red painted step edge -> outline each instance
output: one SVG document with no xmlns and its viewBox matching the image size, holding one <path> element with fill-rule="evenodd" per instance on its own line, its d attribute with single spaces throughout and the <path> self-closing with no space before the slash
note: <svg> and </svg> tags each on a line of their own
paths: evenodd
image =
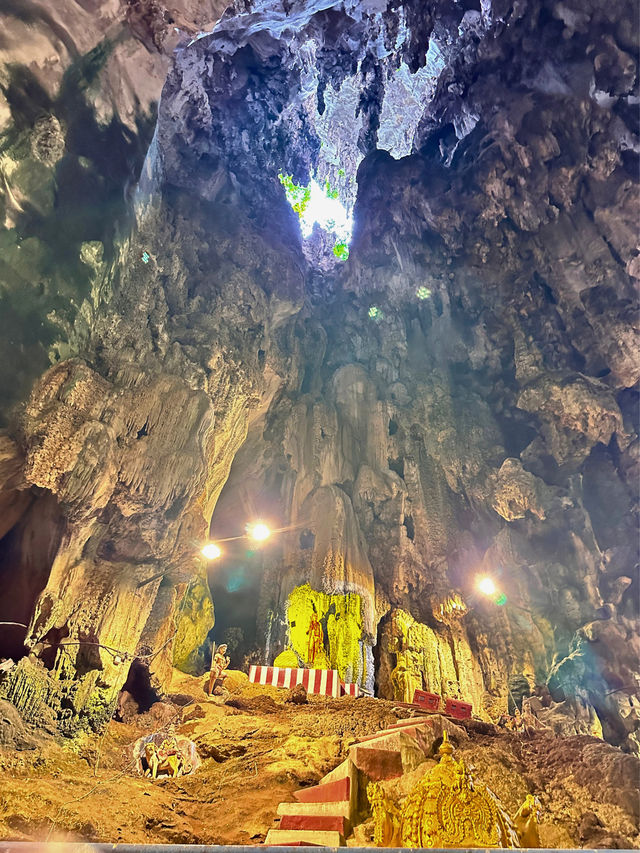
<svg viewBox="0 0 640 853">
<path fill-rule="evenodd" d="M 331 802 L 348 801 L 350 798 L 350 779 L 347 775 L 345 778 L 304 789 L 294 792 L 294 796 L 298 802 Z"/>
<path fill-rule="evenodd" d="M 393 730 L 388 729 L 379 731 L 374 734 L 365 736 L 356 742 L 360 744 L 365 743 L 384 737 L 397 733 Z"/>
<path fill-rule="evenodd" d="M 346 835 L 345 828 L 345 818 L 341 815 L 285 815 L 281 817 L 279 829 L 284 830 L 331 831 L 338 831 L 342 836 Z"/>
</svg>

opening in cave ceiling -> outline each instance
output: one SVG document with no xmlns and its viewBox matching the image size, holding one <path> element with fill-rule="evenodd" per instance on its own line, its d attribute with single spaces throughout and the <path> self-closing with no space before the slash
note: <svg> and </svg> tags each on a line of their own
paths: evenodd
<svg viewBox="0 0 640 853">
<path fill-rule="evenodd" d="M 304 61 L 304 72 L 301 77 L 302 99 L 302 107 L 314 129 L 320 145 L 310 181 L 306 184 L 296 184 L 291 175 L 279 175 L 289 202 L 299 217 L 303 242 L 310 240 L 315 224 L 335 238 L 331 251 L 341 262 L 348 258 L 353 226 L 353 213 L 357 191 L 356 173 L 364 154 L 359 145 L 364 119 L 361 107 L 362 59 L 355 62 L 354 73 L 341 81 L 337 89 L 332 82 L 320 84 L 316 55 L 320 45 L 311 39 L 299 48 Z M 418 125 L 435 91 L 438 78 L 445 65 L 443 54 L 438 46 L 437 35 L 433 33 L 426 52 L 424 65 L 412 73 L 404 59 L 396 68 L 393 64 L 387 69 L 377 131 L 377 149 L 388 151 L 395 160 L 411 154 Z M 393 52 L 400 52 L 409 33 L 401 10 Z M 381 45 L 377 49 L 377 59 L 392 54 Z M 288 120 L 286 108 L 280 120 L 286 125 Z"/>
<path fill-rule="evenodd" d="M 424 143 L 425 126 L 441 73 L 468 41 L 478 38 L 490 27 L 490 17 L 474 10 L 433 21 L 423 45 L 417 47 L 403 7 L 399 6 L 388 20 L 377 14 L 377 4 L 356 3 L 345 16 L 325 4 L 304 5 L 292 16 L 272 10 L 273 20 L 264 29 L 259 21 L 239 24 L 232 16 L 181 48 L 186 60 L 177 77 L 169 80 L 160 109 L 172 114 L 177 127 L 171 141 L 159 138 L 167 177 L 191 160 L 210 174 L 198 183 L 197 193 L 221 201 L 231 193 L 239 195 L 257 212 L 267 198 L 279 203 L 276 178 L 298 217 L 303 251 L 308 263 L 326 271 L 348 258 L 357 196 L 357 171 L 363 159 L 375 151 L 388 152 L 396 161 L 408 156 Z M 450 163 L 458 142 L 472 130 L 478 118 L 467 108 L 453 123 L 446 145 L 446 163 Z M 189 102 L 171 97 L 175 85 L 187 85 L 191 91 Z M 361 27 L 374 25 L 366 42 L 361 40 Z"/>
</svg>

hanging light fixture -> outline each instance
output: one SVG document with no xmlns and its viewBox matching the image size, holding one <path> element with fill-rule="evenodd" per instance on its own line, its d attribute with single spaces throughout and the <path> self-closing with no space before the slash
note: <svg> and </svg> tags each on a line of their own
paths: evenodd
<svg viewBox="0 0 640 853">
<path fill-rule="evenodd" d="M 255 522 L 247 526 L 247 535 L 253 540 L 257 542 L 262 542 L 269 538 L 271 534 L 271 531 L 265 523 L 261 522 Z"/>
<path fill-rule="evenodd" d="M 222 552 L 221 548 L 214 542 L 210 542 L 205 544 L 201 550 L 202 555 L 208 560 L 213 560 L 217 559 L 221 556 Z"/>
<path fill-rule="evenodd" d="M 476 585 L 479 591 L 484 595 L 488 597 L 494 596 L 497 591 L 495 583 L 491 577 L 487 576 L 483 576 L 478 578 Z"/>
</svg>

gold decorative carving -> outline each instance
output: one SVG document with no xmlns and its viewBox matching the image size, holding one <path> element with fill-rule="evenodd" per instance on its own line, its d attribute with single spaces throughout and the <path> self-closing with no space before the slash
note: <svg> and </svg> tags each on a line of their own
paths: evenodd
<svg viewBox="0 0 640 853">
<path fill-rule="evenodd" d="M 439 751 L 440 760 L 437 766 L 428 771 L 408 796 L 399 814 L 399 846 L 410 848 L 512 848 L 521 846 L 511 820 L 497 799 L 486 786 L 470 777 L 463 762 L 453 759 L 453 749 L 445 730 Z M 398 809 L 386 797 L 379 784 L 370 784 L 367 791 L 374 818 L 376 846 L 394 846 L 393 841 L 397 842 Z"/>
</svg>

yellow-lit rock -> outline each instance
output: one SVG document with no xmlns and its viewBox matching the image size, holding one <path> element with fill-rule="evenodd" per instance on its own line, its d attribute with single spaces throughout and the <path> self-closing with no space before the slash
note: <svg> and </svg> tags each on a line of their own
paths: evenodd
<svg viewBox="0 0 640 853">
<path fill-rule="evenodd" d="M 445 697 L 462 698 L 472 703 L 476 712 L 481 712 L 484 685 L 482 673 L 472 652 L 464 625 L 458 620 L 453 620 L 450 625 L 443 625 L 436 630 L 418 621 L 403 609 L 395 609 L 382 631 L 382 651 L 390 654 L 395 664 L 383 689 L 398 701 L 412 702 L 414 689 L 425 689 Z"/>
<path fill-rule="evenodd" d="M 300 664 L 300 660 L 296 654 L 291 648 L 287 648 L 276 657 L 273 663 L 274 666 L 281 667 L 299 668 Z"/>
<path fill-rule="evenodd" d="M 305 664 L 324 669 L 328 668 L 337 669 L 343 680 L 354 682 L 366 677 L 366 663 L 361 649 L 362 629 L 362 607 L 361 598 L 358 594 L 331 595 L 313 590 L 308 583 L 294 589 L 289 596 L 287 611 L 289 626 L 290 646 Z M 314 661 L 309 660 L 309 628 L 314 612 L 323 628 L 325 643 L 324 653 L 316 657 Z"/>
<path fill-rule="evenodd" d="M 173 663 L 175 667 L 191 674 L 197 674 L 197 669 L 201 667 L 202 662 L 198 660 L 198 651 L 214 624 L 214 608 L 208 584 L 205 577 L 196 577 L 188 589 L 178 610 L 176 632 L 173 644 Z"/>
</svg>

